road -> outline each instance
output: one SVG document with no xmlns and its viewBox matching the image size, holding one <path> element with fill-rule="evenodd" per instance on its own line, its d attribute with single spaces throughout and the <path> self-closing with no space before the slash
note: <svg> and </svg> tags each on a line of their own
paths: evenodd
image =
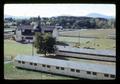
<svg viewBox="0 0 120 84">
<path fill-rule="evenodd" d="M 14 61 L 12 60 L 10 61 L 4 61 L 4 64 L 10 63 Z"/>
</svg>

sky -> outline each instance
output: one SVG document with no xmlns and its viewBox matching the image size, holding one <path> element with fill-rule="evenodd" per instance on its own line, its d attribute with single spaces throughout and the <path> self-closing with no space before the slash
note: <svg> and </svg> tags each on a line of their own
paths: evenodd
<svg viewBox="0 0 120 84">
<path fill-rule="evenodd" d="M 35 16 L 46 17 L 59 16 L 63 15 L 76 16 L 86 16 L 87 14 L 94 13 L 98 13 L 106 15 L 115 17 L 116 13 L 116 8 L 114 4 L 5 4 L 4 7 L 4 13 L 5 15 L 20 16 L 33 16 L 37 17 Z"/>
</svg>

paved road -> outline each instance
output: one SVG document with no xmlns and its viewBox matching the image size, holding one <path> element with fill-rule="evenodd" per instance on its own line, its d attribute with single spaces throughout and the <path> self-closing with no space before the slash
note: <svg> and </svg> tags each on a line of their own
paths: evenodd
<svg viewBox="0 0 120 84">
<path fill-rule="evenodd" d="M 5 61 L 4 64 L 10 63 L 14 61 Z"/>
</svg>

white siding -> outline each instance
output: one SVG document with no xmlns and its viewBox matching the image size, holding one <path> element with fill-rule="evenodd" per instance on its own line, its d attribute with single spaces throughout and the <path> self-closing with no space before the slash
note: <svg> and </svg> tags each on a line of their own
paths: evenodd
<svg viewBox="0 0 120 84">
<path fill-rule="evenodd" d="M 53 31 L 52 36 L 57 39 L 58 37 L 58 33 L 59 33 L 57 29 L 55 28 Z"/>
<path fill-rule="evenodd" d="M 15 37 L 16 41 L 21 41 L 22 39 L 21 30 L 16 30 L 16 39 Z"/>
</svg>

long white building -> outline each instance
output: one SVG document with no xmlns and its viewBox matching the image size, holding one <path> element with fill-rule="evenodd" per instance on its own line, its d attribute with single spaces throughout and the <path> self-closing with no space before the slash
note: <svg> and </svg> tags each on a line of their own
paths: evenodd
<svg viewBox="0 0 120 84">
<path fill-rule="evenodd" d="M 102 50 L 90 49 L 80 48 L 76 48 L 69 46 L 62 46 L 56 45 L 55 48 L 56 48 L 55 51 L 56 49 L 55 54 L 58 55 L 62 56 L 75 57 L 87 59 L 91 59 L 96 60 L 106 61 L 115 62 L 116 60 L 116 52 L 111 50 Z"/>
<path fill-rule="evenodd" d="M 27 56 L 23 55 L 25 56 L 17 56 L 14 61 L 15 66 L 18 67 L 29 69 L 40 71 L 42 71 L 52 73 L 66 75 L 76 77 L 82 78 L 93 79 L 115 79 L 116 73 L 115 66 L 110 65 L 108 66 L 109 65 L 97 64 L 89 63 L 79 62 L 71 61 L 56 59 L 42 57 L 36 56 Z"/>
</svg>

